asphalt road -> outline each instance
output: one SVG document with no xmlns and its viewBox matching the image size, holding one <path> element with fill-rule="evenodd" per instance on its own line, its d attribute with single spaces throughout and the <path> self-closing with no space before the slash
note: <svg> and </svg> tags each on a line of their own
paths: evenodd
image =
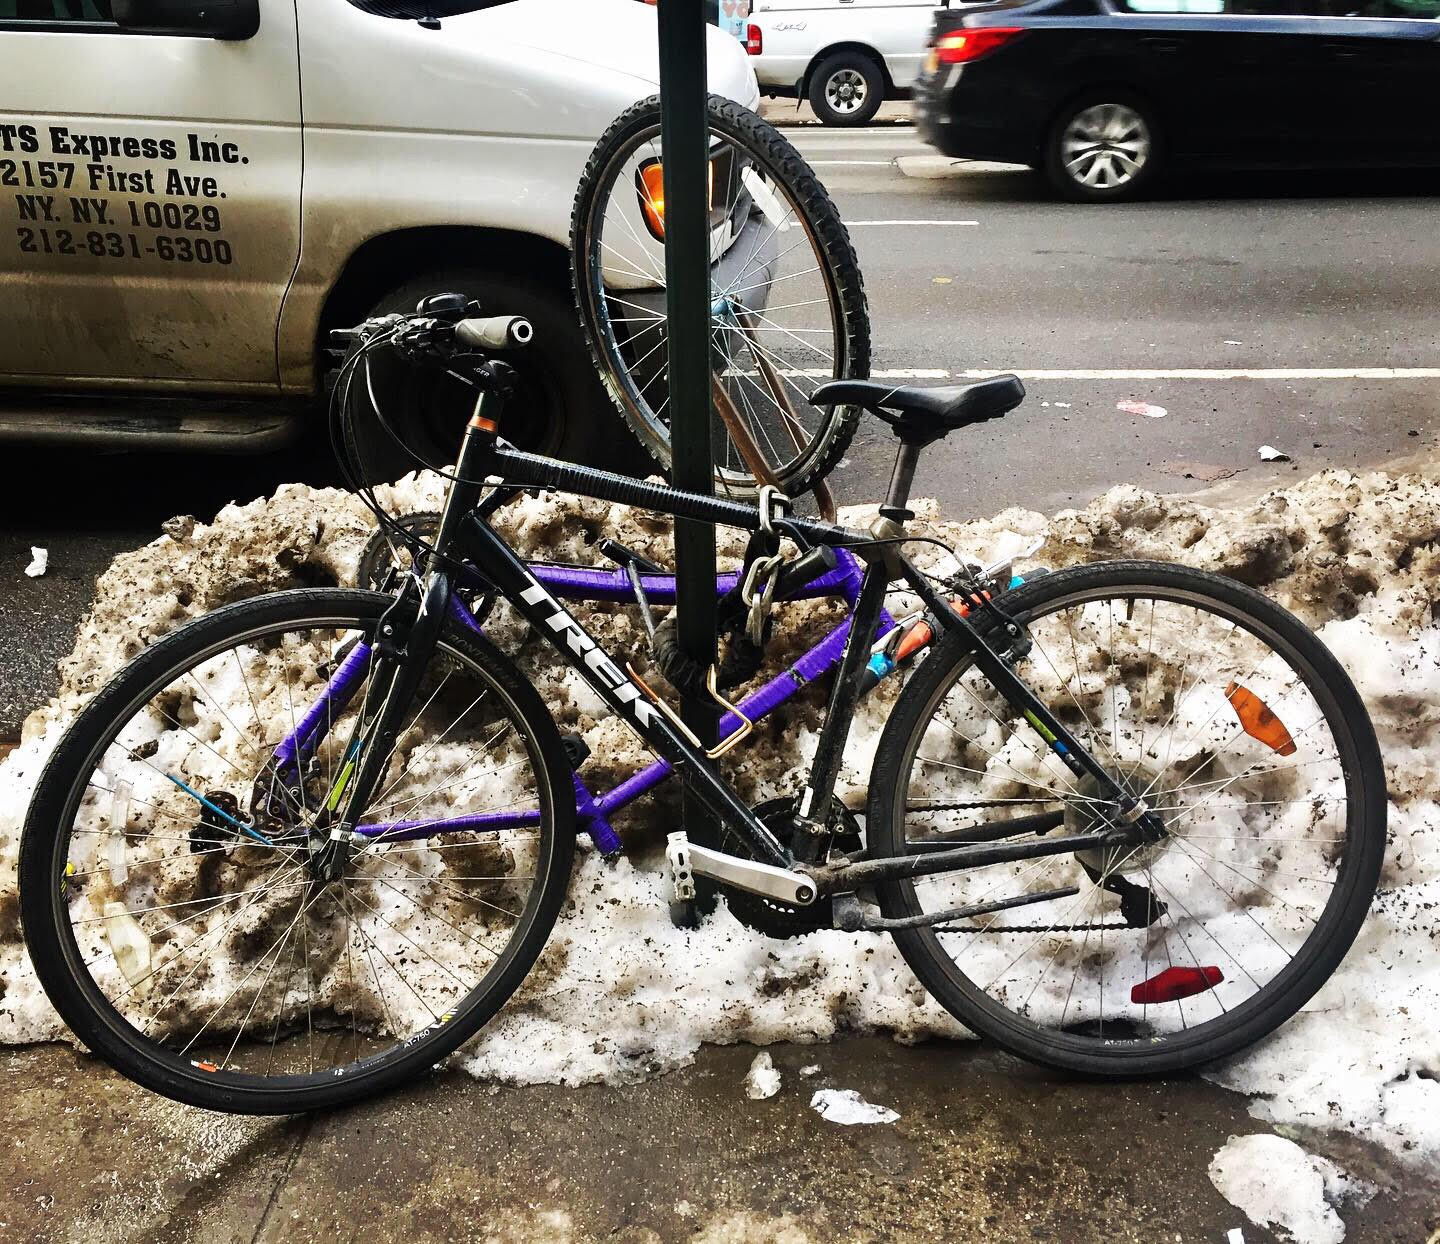
<svg viewBox="0 0 1440 1244">
<path fill-rule="evenodd" d="M 843 131 L 804 126 L 791 134 L 837 201 L 854 238 L 869 296 L 876 373 L 920 371 L 917 383 L 940 383 L 969 369 L 1014 369 L 1024 377 L 1031 398 L 1005 421 L 953 436 L 926 453 L 916 478 L 916 492 L 938 495 L 949 510 L 987 512 L 1012 501 L 1047 509 L 1082 502 L 1120 480 L 1167 492 L 1196 488 L 1236 471 L 1259 486 L 1329 465 L 1372 464 L 1435 444 L 1440 416 L 1440 239 L 1430 225 L 1440 181 L 1434 174 L 1237 176 L 1176 183 L 1150 203 L 1096 206 L 1057 203 L 1029 169 L 945 160 L 904 130 Z M 836 489 L 842 500 L 865 500 L 882 489 L 889 465 L 888 434 L 871 424 Z M 1116 403 L 1133 399 L 1165 408 L 1165 417 L 1153 419 L 1120 412 Z M 1293 462 L 1262 464 L 1260 444 L 1281 448 Z M 1385 369 L 1420 369 L 1413 379 L 1384 376 Z"/>
<path fill-rule="evenodd" d="M 869 295 L 876 372 L 933 384 L 972 369 L 1016 369 L 1025 377 L 1031 399 L 1005 421 L 955 436 L 925 452 L 915 495 L 934 494 L 955 515 L 990 512 L 1012 502 L 1047 509 L 1078 503 L 1122 480 L 1167 492 L 1197 488 L 1227 476 L 1261 488 L 1328 465 L 1369 465 L 1434 447 L 1440 430 L 1440 238 L 1432 224 L 1439 179 L 1432 175 L 1238 176 L 1171 186 L 1153 203 L 1097 207 L 1056 203 L 1029 170 L 948 162 L 932 153 L 904 126 L 853 131 L 800 126 L 790 132 L 835 197 L 856 241 Z M 333 476 L 322 438 L 265 460 L 8 453 L 0 467 L 0 739 L 13 734 L 24 714 L 49 692 L 52 662 L 67 649 L 98 574 L 117 551 L 152 539 L 165 517 L 180 512 L 207 518 L 229 499 L 250 499 L 289 479 L 329 483 Z M 894 455 L 889 432 L 869 420 L 832 483 L 842 504 L 880 496 Z M 22 575 L 32 544 L 49 548 L 51 571 L 34 581 Z M 1116 404 L 1134 398 L 1166 409 L 1162 419 L 1123 413 Z M 1261 443 L 1286 451 L 1291 462 L 1261 463 Z M 1389 369 L 1420 369 L 1421 375 L 1397 378 Z"/>
</svg>

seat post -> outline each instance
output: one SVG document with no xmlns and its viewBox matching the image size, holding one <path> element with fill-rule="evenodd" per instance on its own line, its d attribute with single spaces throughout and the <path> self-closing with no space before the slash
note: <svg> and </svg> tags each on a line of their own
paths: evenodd
<svg viewBox="0 0 1440 1244">
<path fill-rule="evenodd" d="M 903 522 L 913 518 L 915 514 L 908 507 L 908 498 L 922 443 L 909 438 L 903 438 L 899 447 L 885 503 L 879 509 L 880 515 L 898 522 Z"/>
</svg>

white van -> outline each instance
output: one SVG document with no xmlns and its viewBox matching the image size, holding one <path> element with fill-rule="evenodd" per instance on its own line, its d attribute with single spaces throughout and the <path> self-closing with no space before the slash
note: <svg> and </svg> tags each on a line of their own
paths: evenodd
<svg viewBox="0 0 1440 1244">
<path fill-rule="evenodd" d="M 920 69 L 938 3 L 929 0 L 752 0 L 746 43 L 763 92 L 770 95 L 789 95 L 808 99 L 819 120 L 831 125 L 863 125 L 871 119 L 884 100 L 907 97 Z"/>
<path fill-rule="evenodd" d="M 282 442 L 316 408 L 328 330 L 451 288 L 534 322 L 537 337 L 521 370 L 534 423 L 515 438 L 581 460 L 617 436 L 572 307 L 568 247 L 570 209 L 582 168 L 598 136 L 621 111 L 658 88 L 655 10 L 632 0 L 521 0 L 484 9 L 481 0 L 0 0 L 0 438 L 176 447 L 193 443 L 258 449 Z M 760 94 L 743 50 L 732 36 L 708 28 L 709 87 L 752 108 Z"/>
</svg>

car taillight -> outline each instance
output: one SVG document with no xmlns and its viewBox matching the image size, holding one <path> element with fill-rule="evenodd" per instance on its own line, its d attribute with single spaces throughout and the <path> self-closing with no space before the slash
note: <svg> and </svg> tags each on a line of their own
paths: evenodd
<svg viewBox="0 0 1440 1244">
<path fill-rule="evenodd" d="M 745 47 L 748 54 L 753 55 L 760 55 L 763 51 L 763 37 L 761 29 L 758 25 L 751 23 L 746 26 L 746 34 Z"/>
<path fill-rule="evenodd" d="M 977 27 L 951 31 L 939 36 L 934 43 L 935 60 L 941 64 L 958 64 L 973 61 L 999 48 L 1024 32 L 1024 28 L 1012 27 Z"/>
</svg>

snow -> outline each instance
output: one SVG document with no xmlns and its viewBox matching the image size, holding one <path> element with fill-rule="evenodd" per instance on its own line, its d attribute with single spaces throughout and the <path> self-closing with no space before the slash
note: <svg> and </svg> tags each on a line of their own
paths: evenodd
<svg viewBox="0 0 1440 1244">
<path fill-rule="evenodd" d="M 855 1089 L 825 1089 L 816 1091 L 812 1096 L 810 1104 L 813 1109 L 828 1121 L 844 1125 L 865 1125 L 893 1123 L 900 1118 L 898 1113 L 886 1107 L 866 1101 Z"/>
<path fill-rule="evenodd" d="M 1258 1046 L 1205 1074 L 1253 1097 L 1252 1113 L 1274 1124 L 1340 1129 L 1377 1140 L 1418 1165 L 1440 1158 L 1440 876 L 1440 625 L 1440 484 L 1419 477 L 1330 471 L 1226 510 L 1119 486 L 1086 507 L 1049 516 L 1017 509 L 968 523 L 943 522 L 933 504 L 919 503 L 921 529 L 984 562 L 1046 540 L 1032 562 L 1052 566 L 1123 556 L 1159 557 L 1226 573 L 1268 593 L 1316 627 L 1352 675 L 1373 717 L 1386 760 L 1390 832 L 1380 898 L 1359 940 L 1334 978 L 1296 1018 Z M 886 1033 L 905 1041 L 966 1035 L 960 1025 L 926 995 L 883 935 L 823 932 L 780 943 L 752 933 L 722 906 L 696 930 L 676 930 L 668 920 L 662 844 L 677 822 L 675 792 L 665 787 L 619 821 L 628 856 L 609 866 L 582 844 L 570 895 L 537 969 L 511 1004 L 457 1058 L 476 1075 L 515 1083 L 627 1081 L 685 1065 L 704 1042 L 824 1041 L 844 1033 Z M 99 581 L 96 602 L 61 670 L 60 694 L 26 720 L 22 742 L 0 765 L 0 1035 L 11 1043 L 62 1037 L 64 1031 L 39 990 L 18 939 L 14 872 L 20 826 L 30 791 L 67 721 L 134 653 L 187 618 L 222 604 L 284 587 L 346 581 L 370 528 L 367 512 L 343 492 L 287 486 L 270 498 L 225 509 L 211 525 L 176 518 L 152 545 L 120 557 Z M 570 671 L 563 670 L 501 609 L 487 629 L 536 683 L 562 730 L 583 735 L 593 754 L 584 771 L 592 789 L 604 789 L 648 762 L 649 756 Z M 501 526 L 522 555 L 591 562 L 593 540 L 604 533 L 657 560 L 669 560 L 668 523 L 603 502 L 549 497 L 523 499 L 503 512 Z M 725 763 L 743 796 L 754 803 L 794 789 L 797 766 L 813 745 L 821 707 L 814 696 L 800 698 L 765 726 L 764 745 L 740 749 Z M 863 704 L 838 791 L 852 807 L 862 807 L 871 755 L 899 688 L 893 679 Z M 812 644 L 837 619 L 836 605 L 819 601 L 783 610 L 776 663 Z M 644 645 L 634 612 L 602 605 L 579 613 L 611 652 L 622 658 Z M 437 481 L 421 477 L 391 490 L 392 512 L 437 508 Z M 211 691 L 221 705 L 244 692 L 220 678 Z M 744 540 L 727 532 L 719 552 L 734 564 Z M 922 545 L 921 562 L 939 567 L 944 554 Z M 858 508 L 841 517 L 862 524 L 874 511 Z M 222 973 L 207 987 L 230 988 Z"/>
<path fill-rule="evenodd" d="M 1372 1185 L 1354 1178 L 1327 1159 L 1309 1153 L 1294 1142 L 1279 1136 L 1262 1134 L 1231 1138 L 1210 1162 L 1208 1173 L 1216 1189 L 1257 1225 L 1275 1229 L 1296 1244 L 1342 1244 L 1346 1228 L 1335 1208 L 1348 1202 L 1364 1205 L 1376 1192 Z"/>
<path fill-rule="evenodd" d="M 37 546 L 31 546 L 31 559 L 24 569 L 25 575 L 33 578 L 43 576 L 48 568 L 48 549 Z"/>
<path fill-rule="evenodd" d="M 744 1083 L 746 1096 L 753 1100 L 763 1100 L 773 1097 L 779 1092 L 781 1085 L 781 1075 L 774 1065 L 771 1055 L 767 1052 L 761 1051 L 754 1059 L 747 1073 Z"/>
</svg>

